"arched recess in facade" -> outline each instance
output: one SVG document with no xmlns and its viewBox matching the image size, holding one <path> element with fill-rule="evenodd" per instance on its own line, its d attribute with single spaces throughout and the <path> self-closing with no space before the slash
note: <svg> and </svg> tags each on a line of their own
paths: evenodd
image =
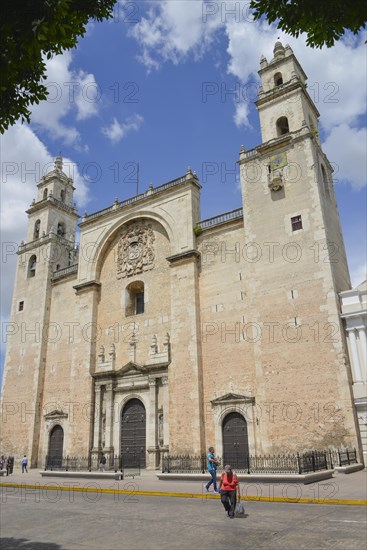
<svg viewBox="0 0 367 550">
<path fill-rule="evenodd" d="M 120 436 L 121 454 L 124 468 L 131 466 L 135 466 L 139 464 L 141 468 L 145 468 L 146 464 L 146 410 L 144 405 L 140 399 L 132 398 L 127 401 L 123 408 L 121 413 Z"/>
<path fill-rule="evenodd" d="M 231 465 L 234 469 L 243 469 L 248 467 L 249 444 L 248 437 L 247 423 L 243 415 L 238 412 L 229 412 L 224 418 L 222 424 L 223 459 L 223 463 Z"/>
<path fill-rule="evenodd" d="M 92 271 L 89 274 L 89 279 L 98 281 L 105 256 L 113 244 L 119 233 L 125 225 L 135 222 L 147 221 L 145 222 L 153 221 L 160 225 L 165 232 L 170 244 L 171 254 L 174 254 L 176 250 L 176 241 L 173 226 L 174 228 L 174 221 L 172 218 L 169 223 L 164 217 L 154 212 L 141 210 L 139 214 L 135 213 L 122 219 L 120 219 L 109 228 L 103 236 L 97 246 L 95 253 L 94 260 L 90 262 L 90 267 Z M 166 213 L 166 218 L 170 216 Z"/>
<path fill-rule="evenodd" d="M 48 458 L 47 462 L 49 467 L 61 467 L 63 455 L 64 431 L 62 427 L 58 424 L 52 428 L 49 438 L 48 454 Z"/>
</svg>

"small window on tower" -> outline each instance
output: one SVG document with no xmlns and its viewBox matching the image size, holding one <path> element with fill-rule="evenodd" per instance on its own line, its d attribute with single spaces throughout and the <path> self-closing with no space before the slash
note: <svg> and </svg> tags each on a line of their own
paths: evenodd
<svg viewBox="0 0 367 550">
<path fill-rule="evenodd" d="M 288 133 L 289 133 L 289 125 L 287 117 L 283 116 L 278 119 L 276 123 L 277 136 L 279 137 Z"/>
<path fill-rule="evenodd" d="M 34 255 L 29 259 L 28 268 L 28 277 L 34 277 L 36 273 L 36 269 L 37 259 L 35 255 Z"/>
<path fill-rule="evenodd" d="M 45 190 L 44 188 L 43 197 L 44 200 L 47 199 L 48 193 L 48 189 L 46 188 Z"/>
<path fill-rule="evenodd" d="M 60 195 L 61 202 L 65 202 L 65 191 L 63 190 L 61 190 Z"/>
<path fill-rule="evenodd" d="M 301 215 L 300 217 L 300 215 L 291 218 L 291 222 L 292 230 L 293 232 L 299 230 L 303 228 Z"/>
<path fill-rule="evenodd" d="M 24 307 L 24 301 L 20 301 L 18 305 L 18 311 L 23 311 Z"/>
<path fill-rule="evenodd" d="M 65 224 L 61 222 L 58 223 L 57 231 L 57 235 L 63 237 L 65 234 Z"/>
<path fill-rule="evenodd" d="M 279 72 L 274 75 L 274 80 L 275 86 L 280 86 L 284 83 L 283 82 L 282 74 Z"/>
<path fill-rule="evenodd" d="M 39 238 L 40 230 L 40 220 L 37 220 L 35 223 L 34 229 L 34 233 L 33 237 L 35 241 L 37 239 Z"/>
</svg>

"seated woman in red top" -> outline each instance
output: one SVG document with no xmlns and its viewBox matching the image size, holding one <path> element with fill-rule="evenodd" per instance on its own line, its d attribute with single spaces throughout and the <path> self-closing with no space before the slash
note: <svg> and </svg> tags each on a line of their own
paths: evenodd
<svg viewBox="0 0 367 550">
<path fill-rule="evenodd" d="M 219 484 L 219 491 L 221 495 L 221 501 L 229 517 L 233 519 L 235 517 L 236 493 L 238 494 L 238 498 L 240 501 L 240 488 L 238 479 L 236 475 L 232 470 L 230 465 L 226 465 L 223 470 Z"/>
</svg>

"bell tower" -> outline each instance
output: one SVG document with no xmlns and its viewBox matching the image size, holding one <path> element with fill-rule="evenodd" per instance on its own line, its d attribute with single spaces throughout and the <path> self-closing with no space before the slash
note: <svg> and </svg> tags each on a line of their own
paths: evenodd
<svg viewBox="0 0 367 550">
<path fill-rule="evenodd" d="M 30 243 L 39 239 L 51 235 L 55 235 L 60 238 L 59 242 L 69 243 L 74 245 L 75 239 L 76 224 L 78 217 L 73 199 L 74 188 L 72 180 L 62 170 L 63 164 L 61 156 L 56 157 L 54 170 L 43 176 L 38 185 L 38 194 L 27 211 L 29 219 L 27 237 L 27 242 Z M 60 258 L 59 269 L 68 265 L 63 258 Z"/>
<path fill-rule="evenodd" d="M 76 262 L 75 234 L 78 215 L 73 200 L 74 187 L 71 180 L 62 170 L 62 158 L 57 156 L 54 169 L 42 178 L 38 186 L 38 195 L 27 210 L 28 218 L 27 241 L 20 244 L 13 296 L 10 322 L 8 324 L 6 338 L 7 348 L 5 362 L 2 401 L 2 448 L 10 450 L 20 456 L 26 453 L 33 467 L 37 465 L 39 435 L 44 378 L 44 373 L 47 357 L 47 346 L 52 341 L 58 328 L 50 325 L 49 320 L 52 291 L 52 279 L 54 273 Z M 19 448 L 13 448 L 11 433 L 18 433 Z"/>
<path fill-rule="evenodd" d="M 263 143 L 288 133 L 300 130 L 305 123 L 318 139 L 318 123 L 319 113 L 307 91 L 307 77 L 289 45 L 284 47 L 281 42 L 276 42 L 274 49 L 274 57 L 270 63 L 262 55 L 259 73 L 261 80 L 261 86 L 257 103 L 260 119 L 262 137 Z"/>
<path fill-rule="evenodd" d="M 257 203 L 258 212 L 263 211 L 273 221 L 277 220 L 277 228 L 282 230 L 286 238 L 309 238 L 308 229 L 320 230 L 315 236 L 314 260 L 318 264 L 327 262 L 337 293 L 350 287 L 350 280 L 341 228 L 332 178 L 333 169 L 321 147 L 318 128 L 319 113 L 307 90 L 307 77 L 289 45 L 283 46 L 281 42 L 276 42 L 274 49 L 274 57 L 270 62 L 262 55 L 259 73 L 261 80 L 258 99 L 256 103 L 259 114 L 263 143 L 249 152 L 242 148 L 240 153 L 241 179 L 243 192 L 245 215 Z M 274 230 L 269 223 L 265 224 L 257 218 L 261 224 L 260 233 L 269 240 Z M 249 218 L 248 223 L 256 225 L 255 219 Z M 306 258 L 306 252 L 303 248 L 302 258 Z"/>
<path fill-rule="evenodd" d="M 256 401 L 260 404 L 265 402 L 296 403 L 303 419 L 294 424 L 292 444 L 296 448 L 323 448 L 328 446 L 357 445 L 357 433 L 350 388 L 350 373 L 343 331 L 340 321 L 338 292 L 350 288 L 350 280 L 332 178 L 333 169 L 321 147 L 318 130 L 319 113 L 307 90 L 307 77 L 291 48 L 276 42 L 273 58 L 269 63 L 263 55 L 260 61 L 261 86 L 256 104 L 259 114 L 263 143 L 250 150 L 241 147 L 239 160 L 244 212 L 246 286 L 249 303 L 248 318 L 262 329 L 262 337 L 254 342 L 254 361 L 258 383 Z M 290 422 L 281 416 L 278 423 L 260 422 L 261 439 L 264 453 L 274 447 L 274 442 L 289 447 Z M 308 405 L 312 402 L 325 411 L 329 402 L 335 403 L 333 421 L 320 428 L 320 422 L 307 422 L 307 418 L 312 416 Z"/>
</svg>

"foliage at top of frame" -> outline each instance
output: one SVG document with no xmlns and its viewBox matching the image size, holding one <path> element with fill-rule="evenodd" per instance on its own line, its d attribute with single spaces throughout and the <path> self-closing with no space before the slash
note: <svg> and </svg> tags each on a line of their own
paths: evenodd
<svg viewBox="0 0 367 550">
<path fill-rule="evenodd" d="M 301 0 L 251 0 L 250 4 L 255 20 L 265 17 L 270 24 L 276 22 L 278 28 L 295 37 L 303 33 L 307 34 L 307 45 L 314 48 L 320 48 L 325 45 L 331 48 L 348 30 L 356 35 L 361 29 L 366 28 L 367 16 L 367 3 L 363 0 L 354 0 L 347 2 L 343 0 Z"/>
<path fill-rule="evenodd" d="M 6 0 L 2 2 L 3 9 L 0 24 L 0 132 L 2 133 L 19 119 L 30 122 L 30 106 L 47 98 L 47 90 L 42 82 L 46 77 L 46 67 L 45 60 L 72 48 L 76 46 L 78 39 L 85 34 L 87 23 L 92 19 L 100 21 L 111 17 L 115 0 Z"/>
</svg>

